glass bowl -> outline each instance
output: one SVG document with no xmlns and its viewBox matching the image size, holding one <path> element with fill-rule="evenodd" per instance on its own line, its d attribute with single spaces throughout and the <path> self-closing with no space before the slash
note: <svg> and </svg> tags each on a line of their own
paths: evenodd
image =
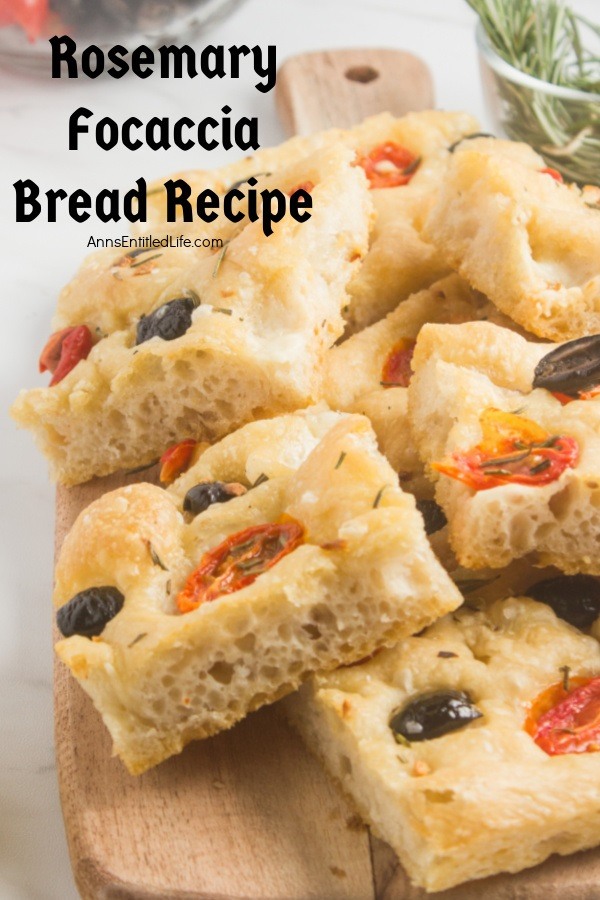
<svg viewBox="0 0 600 900">
<path fill-rule="evenodd" d="M 600 94 L 590 93 L 551 84 L 523 73 L 501 58 L 492 47 L 483 27 L 479 21 L 476 31 L 480 70 L 485 101 L 496 130 L 511 139 L 528 143 L 544 158 L 549 166 L 560 171 L 566 180 L 584 184 L 600 185 Z"/>
<path fill-rule="evenodd" d="M 31 7 L 36 10 L 45 9 L 44 13 L 29 14 L 23 25 L 3 23 L 0 15 L 0 64 L 26 72 L 49 74 L 51 53 L 47 38 L 55 34 L 67 34 L 77 41 L 78 52 L 93 43 L 104 50 L 117 44 L 123 44 L 131 51 L 136 47 L 144 44 L 154 49 L 164 43 L 177 43 L 191 40 L 208 27 L 229 13 L 245 0 L 32 0 Z"/>
</svg>

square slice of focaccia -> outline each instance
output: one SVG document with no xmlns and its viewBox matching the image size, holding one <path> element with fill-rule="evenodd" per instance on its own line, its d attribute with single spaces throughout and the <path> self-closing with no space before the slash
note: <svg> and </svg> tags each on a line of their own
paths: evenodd
<svg viewBox="0 0 600 900">
<path fill-rule="evenodd" d="M 277 147 L 259 150 L 256 154 L 214 172 L 194 171 L 181 174 L 196 193 L 208 187 L 220 193 L 249 177 L 258 177 L 260 189 L 271 187 L 282 168 L 299 162 L 316 149 L 328 144 L 343 145 L 351 149 L 368 175 L 376 214 L 368 255 L 350 283 L 348 300 L 344 312 L 349 334 L 381 318 L 412 293 L 421 289 L 447 273 L 449 268 L 442 255 L 422 234 L 427 213 L 434 203 L 455 143 L 478 128 L 477 120 L 465 113 L 430 110 L 395 118 L 388 113 L 372 116 L 351 130 L 335 129 L 292 139 Z M 156 234 L 166 227 L 165 191 L 158 184 L 150 187 L 148 231 Z M 209 234 L 205 223 L 196 221 L 190 225 L 177 223 L 176 229 Z M 302 180 L 305 185 L 310 179 L 308 173 Z"/>
<path fill-rule="evenodd" d="M 580 355 L 580 342 L 555 345 L 529 342 L 519 335 L 487 322 L 458 325 L 426 325 L 420 333 L 413 358 L 414 373 L 409 389 L 409 411 L 412 433 L 420 454 L 436 484 L 436 498 L 448 518 L 451 544 L 461 565 L 472 568 L 501 567 L 522 556 L 539 565 L 553 565 L 568 573 L 600 574 L 598 550 L 600 535 L 600 399 L 590 390 L 570 397 L 560 391 L 560 379 L 552 390 L 537 385 L 550 360 L 572 361 L 565 368 L 566 374 Z M 598 364 L 591 359 L 578 371 L 581 376 Z M 561 366 L 552 365 L 557 375 Z"/>
<path fill-rule="evenodd" d="M 213 441 L 251 420 L 301 408 L 320 396 L 322 356 L 343 330 L 342 310 L 348 282 L 367 248 L 371 203 L 365 176 L 348 148 L 328 146 L 279 176 L 279 184 L 288 190 L 309 174 L 313 182 L 313 216 L 302 224 L 286 215 L 266 238 L 258 221 L 234 232 L 218 257 L 181 249 L 140 255 L 111 250 L 93 255 L 68 292 L 72 302 L 65 301 L 56 326 L 76 327 L 97 338 L 89 354 L 52 386 L 22 392 L 12 409 L 18 423 L 31 429 L 50 463 L 53 476 L 67 485 L 152 461 L 171 443 L 186 438 Z M 67 337 L 59 352 L 64 355 Z M 47 366 L 51 367 L 49 346 Z"/>
<path fill-rule="evenodd" d="M 422 327 L 428 322 L 445 323 L 460 323 L 475 320 L 487 320 L 510 327 L 515 327 L 509 318 L 498 311 L 484 296 L 473 290 L 458 275 L 450 275 L 407 299 L 383 319 L 332 348 L 325 357 L 324 392 L 325 398 L 332 409 L 361 413 L 369 417 L 377 435 L 380 448 L 393 467 L 404 476 L 422 472 L 422 466 L 410 432 L 407 413 L 408 394 L 407 389 L 412 374 L 411 361 L 416 339 Z"/>
<path fill-rule="evenodd" d="M 294 690 L 309 673 L 353 662 L 420 629 L 460 604 L 462 597 L 432 552 L 413 498 L 399 489 L 397 476 L 377 450 L 375 437 L 366 418 L 316 410 L 248 425 L 207 450 L 167 491 L 147 483 L 129 486 L 103 496 L 82 512 L 65 540 L 57 563 L 55 597 L 58 624 L 64 636 L 56 649 L 103 716 L 118 754 L 132 773 L 139 773 L 182 749 L 187 742 L 226 729 L 252 711 Z"/>
<path fill-rule="evenodd" d="M 427 239 L 433 241 L 446 261 L 477 289 L 483 292 L 504 312 L 526 329 L 541 337 L 557 341 L 571 339 L 600 331 L 600 210 L 585 203 L 584 195 L 576 187 L 559 183 L 546 169 L 543 159 L 526 145 L 488 139 L 466 141 L 457 148 L 424 230 Z"/>
<path fill-rule="evenodd" d="M 441 620 L 418 637 L 410 637 L 361 665 L 313 677 L 297 694 L 283 701 L 288 715 L 375 832 L 392 846 L 413 882 L 429 891 L 443 891 L 463 882 L 502 872 L 515 872 L 541 862 L 553 853 L 568 854 L 600 843 L 600 752 L 600 731 L 595 710 L 600 696 L 600 648 L 596 640 L 558 619 L 548 606 L 523 597 L 497 601 L 479 612 L 465 608 Z"/>
</svg>

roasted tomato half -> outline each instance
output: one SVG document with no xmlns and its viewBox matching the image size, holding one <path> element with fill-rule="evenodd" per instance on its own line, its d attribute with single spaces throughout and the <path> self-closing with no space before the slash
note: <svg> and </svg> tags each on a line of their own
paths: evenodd
<svg viewBox="0 0 600 900">
<path fill-rule="evenodd" d="M 387 188 L 400 186 L 408 184 L 415 173 L 420 163 L 420 158 L 404 147 L 394 142 L 388 142 L 377 146 L 367 155 L 359 159 L 358 163 L 363 169 L 369 181 L 371 189 Z"/>
<path fill-rule="evenodd" d="M 562 175 L 559 171 L 550 167 L 546 167 L 539 170 L 540 174 L 546 174 L 553 178 L 556 182 L 563 183 L 564 181 Z"/>
<path fill-rule="evenodd" d="M 86 325 L 68 327 L 52 334 L 48 340 L 39 358 L 39 372 L 50 371 L 53 375 L 49 386 L 57 385 L 81 360 L 86 359 L 95 343 L 90 330 Z"/>
<path fill-rule="evenodd" d="M 593 678 L 571 678 L 567 687 L 562 682 L 553 685 L 541 693 L 533 702 L 524 727 L 539 747 L 551 756 L 573 753 L 586 753 L 600 750 L 600 677 Z"/>
<path fill-rule="evenodd" d="M 161 483 L 168 484 L 173 481 L 188 468 L 192 460 L 197 443 L 194 439 L 187 439 L 174 445 L 167 449 L 160 459 L 161 467 L 159 476 Z"/>
<path fill-rule="evenodd" d="M 204 554 L 197 568 L 192 572 L 177 599 L 177 605 L 180 612 L 185 613 L 196 609 L 200 604 L 214 600 L 221 596 L 232 593 L 254 582 L 258 576 L 271 568 L 285 556 L 293 551 L 304 540 L 304 529 L 297 521 L 290 520 L 282 523 L 271 523 L 251 527 L 232 535 L 215 548 Z"/>
<path fill-rule="evenodd" d="M 454 452 L 450 458 L 431 464 L 434 469 L 466 484 L 474 490 L 483 490 L 509 483 L 537 486 L 554 482 L 568 468 L 575 466 L 579 457 L 579 446 L 573 437 L 550 434 L 533 421 L 515 414 L 488 407 L 480 417 L 483 437 L 481 443 L 470 450 Z"/>
<path fill-rule="evenodd" d="M 381 374 L 381 385 L 385 387 L 392 387 L 397 386 L 404 387 L 408 387 L 412 376 L 412 372 L 411 363 L 415 347 L 415 341 L 410 339 L 401 339 L 392 349 L 389 353 L 384 363 Z"/>
</svg>

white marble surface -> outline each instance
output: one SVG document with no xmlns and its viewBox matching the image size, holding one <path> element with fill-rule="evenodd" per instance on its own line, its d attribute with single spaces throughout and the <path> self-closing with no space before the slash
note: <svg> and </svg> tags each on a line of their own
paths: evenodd
<svg viewBox="0 0 600 900">
<path fill-rule="evenodd" d="M 141 174 L 149 179 L 179 169 L 219 165 L 225 160 L 225 153 L 100 151 L 89 143 L 76 153 L 67 150 L 67 118 L 80 104 L 118 119 L 135 113 L 143 119 L 156 115 L 205 117 L 229 103 L 238 115 L 259 115 L 263 146 L 282 139 L 271 94 L 259 94 L 251 82 L 161 81 L 157 78 L 63 82 L 18 76 L 0 69 L 0 236 L 2 323 L 0 329 L 1 405 L 3 410 L 0 473 L 2 528 L 0 548 L 0 714 L 0 900 L 70 900 L 77 896 L 70 871 L 58 798 L 53 755 L 50 620 L 53 532 L 53 493 L 44 464 L 27 433 L 19 433 L 5 414 L 19 387 L 47 383 L 37 372 L 37 356 L 49 332 L 49 322 L 56 296 L 84 255 L 89 234 L 117 235 L 121 231 L 90 222 L 80 225 L 65 217 L 58 224 L 14 223 L 13 181 L 30 177 L 46 188 L 86 186 L 92 193 L 106 186 L 127 186 Z M 313 49 L 364 45 L 408 48 L 426 60 L 434 74 L 438 106 L 469 109 L 485 123 L 473 35 L 474 16 L 462 0 L 283 0 L 250 0 L 210 33 L 210 43 L 276 43 L 279 63 L 289 55 Z M 575 5 L 592 17 L 598 0 L 579 0 Z"/>
</svg>

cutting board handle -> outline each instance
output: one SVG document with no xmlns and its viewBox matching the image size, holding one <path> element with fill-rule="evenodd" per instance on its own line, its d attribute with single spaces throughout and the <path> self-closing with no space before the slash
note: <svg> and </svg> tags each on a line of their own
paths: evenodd
<svg viewBox="0 0 600 900">
<path fill-rule="evenodd" d="M 398 116 L 414 111 L 434 108 L 434 89 L 430 70 L 422 60 L 410 53 L 401 50 L 365 48 L 315 52 L 291 57 L 283 63 L 279 70 L 276 91 L 276 99 L 279 115 L 288 134 L 304 134 L 333 127 L 350 128 L 367 116 L 386 111 Z"/>
</svg>

